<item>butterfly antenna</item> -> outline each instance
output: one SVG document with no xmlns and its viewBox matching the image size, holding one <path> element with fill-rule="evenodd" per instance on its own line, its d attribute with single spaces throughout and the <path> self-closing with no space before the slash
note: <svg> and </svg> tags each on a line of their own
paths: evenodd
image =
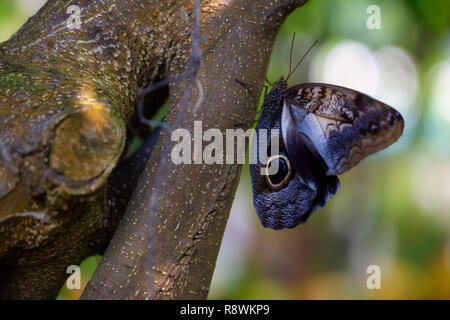
<svg viewBox="0 0 450 320">
<path fill-rule="evenodd" d="M 286 77 L 286 81 L 293 75 L 301 63 L 307 55 L 316 44 L 317 44 L 318 40 L 316 40 L 307 51 L 302 57 L 300 60 L 297 64 L 292 71 L 293 72 L 289 72 L 289 74 L 287 78 Z"/>
<path fill-rule="evenodd" d="M 295 41 L 295 37 L 296 35 L 294 31 L 292 39 L 291 44 L 290 50 L 289 71 L 288 75 L 292 74 L 291 73 L 293 53 L 293 49 Z"/>
</svg>

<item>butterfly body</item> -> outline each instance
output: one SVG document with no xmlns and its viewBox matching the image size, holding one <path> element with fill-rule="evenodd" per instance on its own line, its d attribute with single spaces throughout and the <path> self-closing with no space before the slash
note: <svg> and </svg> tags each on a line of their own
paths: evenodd
<svg viewBox="0 0 450 320">
<path fill-rule="evenodd" d="M 255 209 L 263 225 L 273 229 L 291 228 L 306 221 L 314 211 L 324 206 L 329 199 L 336 193 L 340 185 L 337 176 L 350 169 L 367 156 L 385 148 L 397 140 L 402 133 L 404 125 L 401 115 L 391 107 L 366 95 L 351 89 L 328 84 L 310 83 L 289 87 L 282 76 L 273 86 L 271 90 L 265 97 L 261 110 L 261 114 L 256 127 L 256 138 L 258 138 L 260 129 L 267 129 L 268 157 L 266 161 L 261 156 L 260 139 L 256 139 L 258 154 L 256 163 L 250 166 Z M 270 154 L 270 144 L 273 138 L 272 129 L 279 129 L 279 155 Z M 273 175 L 264 174 L 264 168 L 269 167 L 272 161 L 278 161 L 279 171 Z"/>
</svg>

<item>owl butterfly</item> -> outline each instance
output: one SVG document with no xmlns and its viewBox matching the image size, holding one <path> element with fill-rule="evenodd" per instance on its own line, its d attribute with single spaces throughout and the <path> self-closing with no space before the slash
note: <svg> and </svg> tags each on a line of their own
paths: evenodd
<svg viewBox="0 0 450 320">
<path fill-rule="evenodd" d="M 391 145 L 401 136 L 405 123 L 399 112 L 387 105 L 364 94 L 351 89 L 329 84 L 309 83 L 288 87 L 287 81 L 312 47 L 311 47 L 285 80 L 282 76 L 272 86 L 270 93 L 266 93 L 256 128 L 256 135 L 253 140 L 257 143 L 257 155 L 255 163 L 250 165 L 254 202 L 255 209 L 264 227 L 275 229 L 292 228 L 299 224 L 304 223 L 314 211 L 324 206 L 329 199 L 334 196 L 340 186 L 337 176 L 349 170 L 367 156 L 377 152 Z M 265 148 L 259 139 L 260 129 L 267 129 L 267 157 L 262 162 L 261 148 Z M 271 148 L 270 144 L 274 138 L 278 138 L 279 154 L 270 154 Z M 276 162 L 278 169 L 275 174 L 266 170 Z M 278 129 L 279 137 L 273 137 L 272 129 Z"/>
</svg>

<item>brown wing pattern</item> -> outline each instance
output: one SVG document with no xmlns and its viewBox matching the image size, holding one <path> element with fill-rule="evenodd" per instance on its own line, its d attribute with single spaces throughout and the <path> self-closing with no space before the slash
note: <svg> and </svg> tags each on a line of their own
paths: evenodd
<svg viewBox="0 0 450 320">
<path fill-rule="evenodd" d="M 391 145 L 401 136 L 404 126 L 404 121 L 401 115 L 393 108 L 377 100 L 355 90 L 329 84 L 307 83 L 288 88 L 283 93 L 285 100 L 283 113 L 289 111 L 290 115 L 294 118 L 299 134 L 304 134 L 309 137 L 328 166 L 328 174 L 333 175 L 344 173 L 369 155 L 377 152 Z"/>
</svg>

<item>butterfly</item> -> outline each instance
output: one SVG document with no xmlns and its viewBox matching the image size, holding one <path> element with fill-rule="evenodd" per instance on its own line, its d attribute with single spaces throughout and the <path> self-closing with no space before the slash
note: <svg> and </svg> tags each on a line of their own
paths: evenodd
<svg viewBox="0 0 450 320">
<path fill-rule="evenodd" d="M 292 228 L 307 221 L 313 212 L 325 205 L 330 198 L 334 196 L 341 185 L 337 176 L 347 171 L 359 163 L 362 159 L 391 145 L 403 134 L 404 121 L 400 113 L 386 104 L 355 90 L 335 85 L 318 83 L 306 83 L 289 87 L 287 81 L 312 47 L 311 47 L 302 58 L 287 78 L 281 77 L 273 84 L 270 92 L 266 92 L 256 127 L 254 141 L 258 155 L 255 162 L 249 166 L 252 183 L 254 206 L 263 226 L 274 229 Z M 278 152 L 271 155 L 271 145 L 275 141 L 279 141 Z M 268 140 L 260 139 L 260 129 L 266 129 Z M 267 158 L 260 155 L 262 149 L 267 147 Z M 279 169 L 273 172 L 268 169 L 274 165 Z"/>
</svg>

